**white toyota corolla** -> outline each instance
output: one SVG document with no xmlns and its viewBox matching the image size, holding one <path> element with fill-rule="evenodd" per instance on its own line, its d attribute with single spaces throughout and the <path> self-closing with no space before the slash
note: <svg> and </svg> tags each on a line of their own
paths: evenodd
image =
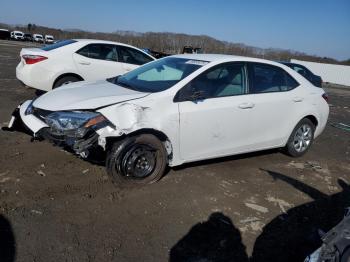
<svg viewBox="0 0 350 262">
<path fill-rule="evenodd" d="M 60 41 L 54 44 L 48 45 L 41 48 L 23 48 L 20 53 L 21 60 L 16 69 L 16 77 L 27 86 L 45 91 L 49 91 L 62 85 L 83 80 L 90 81 L 104 79 L 118 75 L 123 74 L 156 59 L 141 50 L 129 45 L 110 41 L 83 39 L 72 39 Z"/>
<path fill-rule="evenodd" d="M 114 180 L 120 183 L 151 183 L 161 178 L 167 165 L 174 166 L 189 162 L 273 148 L 283 148 L 292 156 L 301 156 L 309 149 L 313 141 L 325 128 L 329 112 L 327 96 L 323 90 L 314 86 L 299 74 L 288 67 L 278 63 L 260 59 L 223 55 L 191 55 L 170 56 L 147 64 L 121 76 L 95 82 L 79 82 L 60 87 L 34 100 L 25 102 L 14 112 L 10 128 L 17 122 L 13 119 L 21 120 L 36 138 L 45 138 L 70 147 L 83 157 L 96 148 L 101 148 L 107 152 L 106 167 L 108 172 Z"/>
</svg>

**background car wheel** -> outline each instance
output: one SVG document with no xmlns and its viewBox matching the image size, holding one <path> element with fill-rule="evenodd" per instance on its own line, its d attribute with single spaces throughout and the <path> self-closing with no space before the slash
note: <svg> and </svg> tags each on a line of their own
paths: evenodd
<svg viewBox="0 0 350 262">
<path fill-rule="evenodd" d="M 54 88 L 74 82 L 80 81 L 82 80 L 77 77 L 73 76 L 67 76 L 63 77 L 57 81 L 55 83 L 53 87 Z"/>
<path fill-rule="evenodd" d="M 153 135 L 147 134 L 143 134 L 133 137 L 127 138 L 114 144 L 110 151 L 107 153 L 106 166 L 107 171 L 115 183 L 119 185 L 126 185 L 149 184 L 158 181 L 163 176 L 167 163 L 167 153 L 162 142 L 158 138 Z"/>
<path fill-rule="evenodd" d="M 297 124 L 289 138 L 288 142 L 286 146 L 286 150 L 289 155 L 294 157 L 298 157 L 301 156 L 307 152 L 311 146 L 313 142 L 314 136 L 315 127 L 313 123 L 308 119 L 304 118 Z"/>
</svg>

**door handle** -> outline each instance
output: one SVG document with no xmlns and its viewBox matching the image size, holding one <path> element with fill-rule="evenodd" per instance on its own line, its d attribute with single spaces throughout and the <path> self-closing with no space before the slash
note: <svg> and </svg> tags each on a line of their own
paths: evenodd
<svg viewBox="0 0 350 262">
<path fill-rule="evenodd" d="M 92 63 L 88 62 L 79 62 L 79 64 L 84 65 L 90 65 Z"/>
<path fill-rule="evenodd" d="M 295 102 L 302 102 L 303 100 L 303 98 L 299 97 L 294 97 L 293 100 Z"/>
<path fill-rule="evenodd" d="M 237 106 L 242 109 L 247 109 L 252 108 L 256 105 L 253 103 L 243 103 Z"/>
</svg>

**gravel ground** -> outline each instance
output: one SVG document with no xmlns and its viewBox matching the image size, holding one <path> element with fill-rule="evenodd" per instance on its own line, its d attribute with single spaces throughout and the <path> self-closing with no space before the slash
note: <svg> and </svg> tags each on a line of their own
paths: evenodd
<svg viewBox="0 0 350 262">
<path fill-rule="evenodd" d="M 317 247 L 319 240 L 316 233 L 318 228 L 327 231 L 341 220 L 345 207 L 350 206 L 350 132 L 335 128 L 329 124 L 340 122 L 350 124 L 350 90 L 329 87 L 327 91 L 330 96 L 331 110 L 329 122 L 324 133 L 317 139 L 309 152 L 301 158 L 293 159 L 275 150 L 193 163 L 169 170 L 166 176 L 156 184 L 126 190 L 113 185 L 105 173 L 104 166 L 87 162 L 46 142 L 31 142 L 28 135 L 17 132 L 0 132 L 0 261 L 208 261 L 300 261 Z M 15 77 L 15 67 L 19 61 L 20 45 L 7 42 L 0 42 L 0 126 L 6 125 L 14 108 L 21 102 L 34 96 L 35 90 L 21 86 Z"/>
</svg>

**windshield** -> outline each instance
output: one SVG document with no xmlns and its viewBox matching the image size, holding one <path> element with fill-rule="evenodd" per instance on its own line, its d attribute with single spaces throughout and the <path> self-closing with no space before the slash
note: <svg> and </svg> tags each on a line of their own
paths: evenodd
<svg viewBox="0 0 350 262">
<path fill-rule="evenodd" d="M 114 83 L 122 86 L 128 88 L 141 92 L 158 92 L 163 91 L 171 87 L 198 69 L 209 62 L 205 61 L 171 57 L 168 57 L 163 59 L 152 62 L 138 68 L 124 75 L 120 76 L 115 79 Z"/>
</svg>

